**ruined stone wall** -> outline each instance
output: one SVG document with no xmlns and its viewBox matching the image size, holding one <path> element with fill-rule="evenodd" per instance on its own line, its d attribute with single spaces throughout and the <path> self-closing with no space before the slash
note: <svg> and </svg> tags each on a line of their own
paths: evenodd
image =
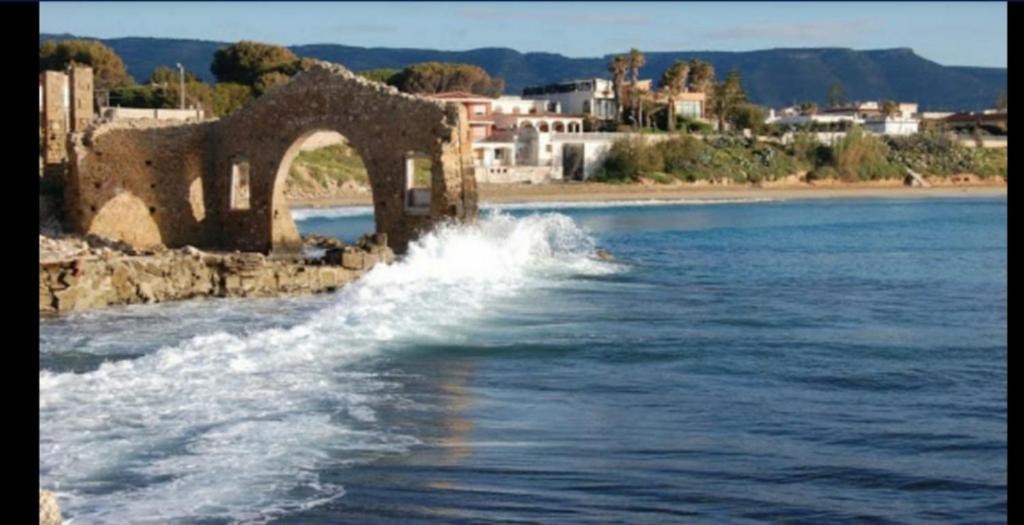
<svg viewBox="0 0 1024 525">
<path fill-rule="evenodd" d="M 374 201 L 377 232 L 387 234 L 390 246 L 399 252 L 426 226 L 443 217 L 465 218 L 469 209 L 475 214 L 475 198 L 467 209 L 464 181 L 472 179 L 472 164 L 465 109 L 398 92 L 395 88 L 369 81 L 335 64 L 321 63 L 219 122 L 215 135 L 215 159 L 213 170 L 221 205 L 225 247 L 246 250 L 291 251 L 300 245 L 283 193 L 287 171 L 305 139 L 319 131 L 332 131 L 342 134 L 360 155 L 368 173 Z M 405 212 L 405 161 L 409 154 L 422 154 L 433 160 L 431 211 L 423 216 Z M 232 210 L 230 204 L 232 164 L 240 159 L 248 161 L 251 172 L 251 204 L 248 210 Z"/>
<path fill-rule="evenodd" d="M 303 141 L 317 132 L 330 131 L 342 134 L 360 155 L 366 167 L 373 195 L 377 232 L 386 234 L 390 246 L 400 254 L 411 240 L 440 219 L 473 219 L 477 216 L 476 192 L 466 111 L 461 105 L 451 105 L 399 92 L 393 87 L 367 80 L 335 64 L 319 62 L 309 70 L 276 87 L 221 121 L 193 124 L 118 122 L 100 124 L 84 134 L 72 134 L 71 173 L 65 190 L 67 219 L 75 231 L 121 240 L 140 247 L 162 244 L 171 247 L 190 245 L 245 251 L 297 253 L 302 245 L 284 195 L 287 172 Z M 432 160 L 430 209 L 409 211 L 406 207 L 406 160 L 414 155 Z"/>
<path fill-rule="evenodd" d="M 94 117 L 94 109 L 93 70 L 89 67 L 76 66 L 71 68 L 69 77 L 70 95 L 70 131 L 83 131 L 92 124 Z"/>
<path fill-rule="evenodd" d="M 192 245 L 206 247 L 218 245 L 219 227 L 211 216 L 210 181 L 204 177 L 210 158 L 209 144 L 212 123 L 181 125 L 161 123 L 118 122 L 98 125 L 86 134 L 72 134 L 71 167 L 65 188 L 65 219 L 73 230 L 85 235 L 92 234 L 123 241 L 138 247 Z"/>
</svg>

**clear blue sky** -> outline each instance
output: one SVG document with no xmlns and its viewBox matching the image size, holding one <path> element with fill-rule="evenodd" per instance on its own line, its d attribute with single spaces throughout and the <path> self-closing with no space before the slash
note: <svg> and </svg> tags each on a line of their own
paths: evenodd
<svg viewBox="0 0 1024 525">
<path fill-rule="evenodd" d="M 300 2 L 138 2 L 43 2 L 40 6 L 40 31 L 106 38 L 129 36 L 170 37 L 226 41 L 249 39 L 284 45 L 331 43 L 370 47 L 404 47 L 461 50 L 483 47 L 507 47 L 522 51 L 554 52 L 573 57 L 599 56 L 637 47 L 645 51 L 748 50 L 778 47 L 846 47 L 856 49 L 910 47 L 922 56 L 942 64 L 1007 67 L 1007 6 L 1001 2 L 881 2 L 859 3 L 827 2 L 773 2 L 723 3 L 653 2 L 638 3 L 574 2 Z"/>
</svg>

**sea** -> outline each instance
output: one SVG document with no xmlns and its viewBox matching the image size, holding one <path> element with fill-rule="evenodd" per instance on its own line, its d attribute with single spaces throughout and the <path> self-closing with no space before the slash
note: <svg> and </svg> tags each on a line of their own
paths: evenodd
<svg viewBox="0 0 1024 525">
<path fill-rule="evenodd" d="M 486 524 L 826 523 L 830 524 L 1007 523 L 1007 202 L 1005 196 L 949 198 L 561 203 L 485 206 L 476 224 L 445 224 L 414 243 L 403 258 L 332 294 L 278 299 L 214 299 L 112 308 L 39 320 L 39 484 L 56 492 L 67 524 Z M 374 228 L 370 208 L 295 209 L 299 231 L 353 239 Z"/>
</svg>

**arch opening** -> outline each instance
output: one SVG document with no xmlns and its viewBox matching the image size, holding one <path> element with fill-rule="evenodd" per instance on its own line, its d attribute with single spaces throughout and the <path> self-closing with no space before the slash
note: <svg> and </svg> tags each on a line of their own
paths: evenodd
<svg viewBox="0 0 1024 525">
<path fill-rule="evenodd" d="M 358 215 L 343 221 L 310 221 L 296 224 L 291 215 L 291 206 L 304 207 L 316 201 L 325 199 L 349 201 L 357 201 L 372 195 L 369 172 L 359 149 L 344 134 L 328 129 L 315 129 L 304 133 L 291 143 L 280 162 L 275 180 L 272 226 L 273 250 L 278 251 L 289 248 L 286 239 L 292 235 L 313 234 L 335 237 L 345 242 L 353 242 L 361 236 L 376 231 L 376 221 L 374 215 Z"/>
</svg>

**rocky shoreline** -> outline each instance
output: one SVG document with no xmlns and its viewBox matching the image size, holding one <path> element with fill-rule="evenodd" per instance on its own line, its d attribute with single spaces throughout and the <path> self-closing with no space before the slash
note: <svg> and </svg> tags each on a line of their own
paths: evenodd
<svg viewBox="0 0 1024 525">
<path fill-rule="evenodd" d="M 170 250 L 137 251 L 123 245 L 96 238 L 67 237 L 56 239 L 40 235 L 40 316 L 118 305 L 162 302 L 202 297 L 273 297 L 334 291 L 369 271 L 377 263 L 391 263 L 395 258 L 383 235 L 366 236 L 351 246 L 334 239 L 313 236 L 306 239 L 307 246 L 321 250 L 321 255 L 291 260 L 270 258 L 260 253 L 225 252 L 205 252 L 192 247 Z"/>
</svg>

